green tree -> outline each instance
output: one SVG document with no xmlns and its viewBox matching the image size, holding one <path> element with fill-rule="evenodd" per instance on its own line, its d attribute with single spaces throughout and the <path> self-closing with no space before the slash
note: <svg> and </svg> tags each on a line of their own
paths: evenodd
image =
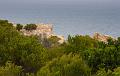
<svg viewBox="0 0 120 76">
<path fill-rule="evenodd" d="M 16 28 L 19 32 L 23 27 L 23 25 L 19 24 L 18 25 L 17 23 Z"/>
<path fill-rule="evenodd" d="M 72 55 L 72 53 L 68 55 L 63 55 L 62 57 L 58 58 L 56 58 L 51 61 L 47 64 L 45 64 L 47 65 L 43 67 L 39 70 L 41 71 L 38 71 L 37 76 L 89 76 L 90 74 L 90 69 L 89 68 L 85 63 L 80 56 L 76 54 Z"/>
<path fill-rule="evenodd" d="M 73 37 L 69 35 L 68 38 L 66 45 L 65 44 L 66 52 L 70 53 L 68 52 L 79 53 L 82 51 L 92 48 L 97 48 L 98 46 L 98 41 L 97 41 L 86 35 L 87 36 L 81 36 L 77 35 Z"/>
<path fill-rule="evenodd" d="M 114 40 L 111 38 L 110 38 L 106 41 L 108 41 L 108 45 L 114 45 Z"/>
<path fill-rule="evenodd" d="M 7 20 L 0 20 L 0 26 L 5 27 L 13 27 L 13 24 L 11 23 Z"/>
<path fill-rule="evenodd" d="M 99 48 L 95 49 L 91 49 L 87 50 L 84 52 L 84 56 L 86 56 L 85 59 L 88 63 L 91 68 L 92 68 L 94 72 L 96 71 L 100 68 L 105 68 L 106 72 L 108 69 L 112 70 L 120 65 L 120 61 L 119 63 L 120 59 L 119 60 L 120 56 L 120 51 L 116 49 L 117 48 L 113 46 L 113 48 L 111 45 L 110 47 L 106 47 L 103 49 Z"/>
<path fill-rule="evenodd" d="M 48 38 L 49 43 L 50 41 L 51 47 L 55 47 L 59 45 L 60 45 L 59 40 L 61 39 L 56 36 L 50 36 L 52 37 Z"/>
<path fill-rule="evenodd" d="M 29 37 L 27 37 L 23 35 L 22 35 L 17 31 L 16 30 L 13 26 L 5 21 L 4 23 L 4 21 L 2 22 L 0 21 L 1 22 L 0 27 L 1 27 L 0 30 L 0 63 L 1 67 L 3 65 L 5 65 L 6 61 L 11 61 L 17 65 L 21 65 L 24 69 L 24 72 L 35 72 L 46 63 L 47 57 L 47 52 L 43 46 L 38 42 L 37 38 L 33 36 Z M 6 26 L 3 26 L 4 25 Z"/>
<path fill-rule="evenodd" d="M 29 31 L 36 30 L 37 27 L 36 24 L 28 24 L 23 28 Z"/>
</svg>

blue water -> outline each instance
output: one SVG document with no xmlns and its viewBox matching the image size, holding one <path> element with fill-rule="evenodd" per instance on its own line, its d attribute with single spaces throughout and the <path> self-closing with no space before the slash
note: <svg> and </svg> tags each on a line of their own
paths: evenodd
<svg viewBox="0 0 120 76">
<path fill-rule="evenodd" d="M 52 23 L 54 28 L 54 32 L 57 34 L 62 35 L 64 35 L 66 38 L 68 34 L 73 35 L 79 34 L 82 35 L 93 35 L 94 32 L 99 32 L 103 34 L 107 34 L 116 37 L 120 36 L 120 10 L 118 6 L 113 6 L 115 5 L 109 6 L 111 5 L 107 6 L 98 5 L 100 6 L 95 5 L 93 6 L 77 5 L 65 5 L 61 6 L 53 5 L 37 5 L 37 4 L 32 6 L 28 5 L 23 5 L 19 6 L 15 5 L 9 7 L 9 6 L 4 8 L 0 7 L 1 11 L 0 12 L 0 18 L 5 19 L 7 19 L 13 22 L 18 23 L 23 23 L 21 24 L 30 23 Z"/>
</svg>

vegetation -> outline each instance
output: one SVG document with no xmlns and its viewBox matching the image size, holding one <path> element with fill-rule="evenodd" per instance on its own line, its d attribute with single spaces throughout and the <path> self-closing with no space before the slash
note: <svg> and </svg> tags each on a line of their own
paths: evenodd
<svg viewBox="0 0 120 76">
<path fill-rule="evenodd" d="M 0 67 L 0 76 L 21 76 L 22 75 L 22 71 L 23 71 L 21 66 L 14 65 L 14 63 L 8 62 L 4 65 L 6 66 Z"/>
<path fill-rule="evenodd" d="M 41 71 L 38 71 L 37 76 L 75 76 L 73 75 L 78 76 L 89 76 L 90 74 L 90 69 L 89 68 L 85 63 L 80 56 L 80 55 L 69 53 L 71 54 L 65 55 L 64 55 L 61 57 L 56 58 L 51 61 L 50 62 L 46 64 L 47 65 L 43 67 L 39 70 Z"/>
<path fill-rule="evenodd" d="M 23 28 L 29 31 L 34 30 L 38 27 L 34 24 L 28 24 Z"/>
<path fill-rule="evenodd" d="M 16 25 L 16 30 L 20 31 L 23 27 L 23 25 L 19 24 Z"/>
<path fill-rule="evenodd" d="M 57 41 L 60 39 L 54 36 L 49 38 L 43 38 L 35 36 L 25 36 L 21 34 L 20 29 L 22 28 L 21 24 L 18 24 L 16 29 L 13 25 L 13 24 L 6 20 L 0 20 L 0 76 L 120 76 L 120 37 L 117 37 L 119 38 L 115 40 L 111 38 L 109 38 L 107 43 L 101 42 L 94 39 L 87 35 L 88 36 L 83 36 L 79 35 L 71 36 L 69 35 L 67 40 L 62 44 L 61 44 Z M 33 24 L 29 24 L 23 28 L 30 31 L 31 30 L 36 28 L 37 27 L 31 28 L 31 26 L 36 26 Z"/>
</svg>

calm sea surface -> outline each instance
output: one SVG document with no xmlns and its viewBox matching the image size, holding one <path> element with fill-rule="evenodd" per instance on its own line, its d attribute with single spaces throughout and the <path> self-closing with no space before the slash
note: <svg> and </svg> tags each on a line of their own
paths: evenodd
<svg viewBox="0 0 120 76">
<path fill-rule="evenodd" d="M 9 6 L 4 8 L 0 7 L 0 18 L 5 19 L 7 19 L 13 22 L 25 24 L 23 23 L 50 23 L 54 25 L 54 32 L 57 34 L 64 35 L 66 38 L 68 34 L 74 35 L 77 34 L 87 35 L 91 35 L 95 32 L 99 32 L 103 34 L 107 34 L 116 37 L 120 36 L 120 11 L 119 7 L 111 5 L 113 6 L 109 7 L 111 6 L 100 6 L 94 5 L 96 6 L 91 6 L 73 5 L 65 5 L 61 6 L 53 5 L 31 5 L 33 6 L 27 5 L 21 5 L 21 6 L 14 5 L 9 7 Z"/>
</svg>

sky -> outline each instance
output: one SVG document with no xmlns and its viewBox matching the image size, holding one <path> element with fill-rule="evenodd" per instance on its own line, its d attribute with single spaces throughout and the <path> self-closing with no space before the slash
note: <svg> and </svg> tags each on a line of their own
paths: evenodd
<svg viewBox="0 0 120 76">
<path fill-rule="evenodd" d="M 115 7 L 116 9 L 116 6 L 119 10 L 120 4 L 120 0 L 0 0 L 0 9 L 4 11 L 6 9 L 7 10 L 8 8 L 8 10 L 12 9 L 16 8 L 14 9 L 19 8 L 17 9 L 25 7 L 23 8 L 25 8 L 29 7 L 27 8 L 32 7 L 30 8 L 35 7 L 40 7 L 38 6 L 45 7 L 52 7 L 50 6 L 63 7 L 61 6 L 65 7 L 69 7 L 69 4 L 71 6 L 72 4 L 73 8 L 75 6 L 76 7 L 80 6 L 81 7 L 109 7 L 110 8 Z"/>
<path fill-rule="evenodd" d="M 108 10 L 106 9 L 111 9 L 115 10 L 120 9 L 120 0 L 0 0 L 0 15 L 2 12 L 2 14 L 13 11 L 16 11 L 16 9 L 25 10 L 33 10 L 31 9 L 40 10 L 36 8 L 40 8 L 43 7 L 41 8 L 47 7 L 48 9 L 51 8 L 55 8 L 59 7 L 62 8 L 60 7 L 65 8 L 75 8 L 79 7 L 81 9 L 89 9 L 87 8 L 93 9 L 97 8 L 98 9 L 103 9 Z"/>
<path fill-rule="evenodd" d="M 95 8 L 96 12 L 98 10 L 105 9 L 103 10 L 108 10 L 110 9 L 114 11 L 114 10 L 116 11 L 120 9 L 120 0 L 0 0 L 0 16 L 8 14 L 15 13 L 17 11 L 23 12 L 21 11 L 25 10 L 29 10 L 27 11 L 31 10 L 35 10 L 37 11 L 43 9 L 50 9 L 48 10 L 56 8 L 60 9 L 59 8 L 59 7 L 61 8 L 62 6 L 62 9 L 69 9 L 67 8 L 71 9 L 72 7 L 72 9 L 76 8 L 75 9 L 79 7 L 79 9 L 89 9 L 94 10 Z"/>
<path fill-rule="evenodd" d="M 35 4 L 33 3 L 38 4 L 87 4 L 85 3 L 89 4 L 93 3 L 93 4 L 97 3 L 97 4 L 101 3 L 100 4 L 106 3 L 104 4 L 108 4 L 111 3 L 109 4 L 113 3 L 111 4 L 118 3 L 120 2 L 120 0 L 0 0 L 0 4 L 5 5 L 5 4 L 10 4 L 11 5 L 16 3 L 17 4 Z M 6 6 L 7 6 L 8 5 L 6 5 Z"/>
</svg>

